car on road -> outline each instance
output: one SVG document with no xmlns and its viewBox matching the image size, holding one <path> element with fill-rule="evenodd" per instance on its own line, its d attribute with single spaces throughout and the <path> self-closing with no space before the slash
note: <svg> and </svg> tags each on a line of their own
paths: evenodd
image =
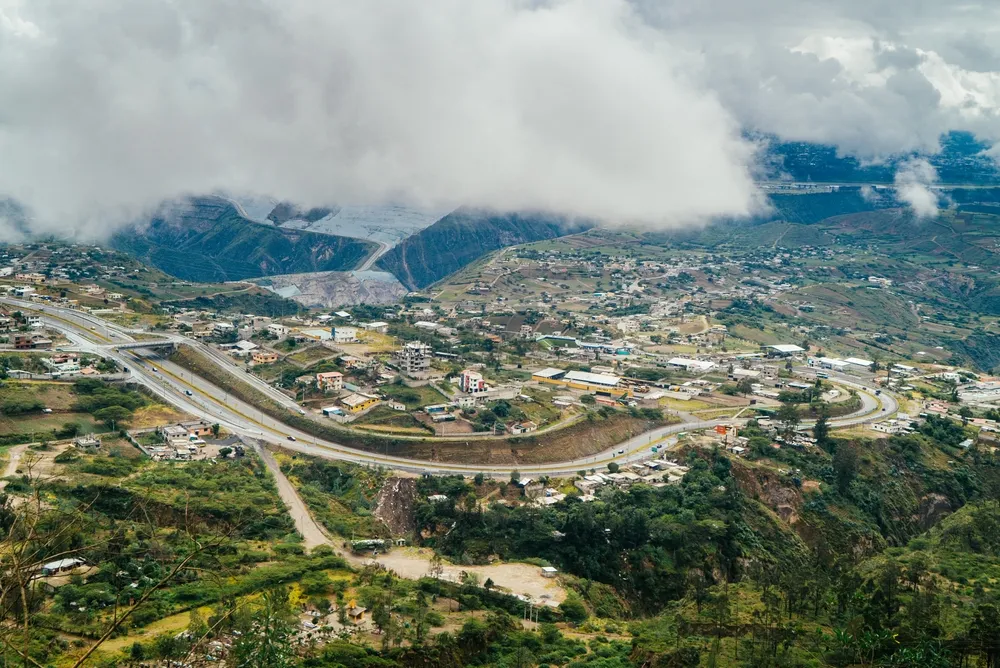
<svg viewBox="0 0 1000 668">
<path fill-rule="evenodd" d="M 185 393 L 188 396 L 193 396 L 193 392 L 190 390 L 186 390 Z"/>
<path fill-rule="evenodd" d="M 294 436 L 290 435 L 288 435 L 287 438 L 287 440 L 292 441 L 296 441 L 296 439 Z"/>
<path fill-rule="evenodd" d="M 620 449 L 616 452 L 620 455 L 625 454 L 625 449 Z"/>
</svg>

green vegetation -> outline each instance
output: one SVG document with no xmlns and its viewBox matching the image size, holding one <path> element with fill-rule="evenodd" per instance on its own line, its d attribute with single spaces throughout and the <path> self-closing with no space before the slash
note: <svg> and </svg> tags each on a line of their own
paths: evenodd
<svg viewBox="0 0 1000 668">
<path fill-rule="evenodd" d="M 224 294 L 217 294 L 210 297 L 200 296 L 185 300 L 161 302 L 161 306 L 181 310 L 205 310 L 223 313 L 250 313 L 275 318 L 296 315 L 302 307 L 295 302 L 270 293 L 254 291 L 247 292 Z"/>
<path fill-rule="evenodd" d="M 188 203 L 174 212 L 174 220 L 155 219 L 141 229 L 133 228 L 120 232 L 113 237 L 111 243 L 115 248 L 129 253 L 145 263 L 185 280 L 206 281 L 225 281 L 279 274 L 321 271 L 341 271 L 353 269 L 375 249 L 374 244 L 357 239 L 285 229 L 251 222 L 241 217 L 230 203 L 218 198 L 200 197 L 190 199 Z"/>
<path fill-rule="evenodd" d="M 488 212 L 461 209 L 446 216 L 429 227 L 406 239 L 380 258 L 377 265 L 394 274 L 403 284 L 412 289 L 423 288 L 447 276 L 491 251 L 511 245 L 551 238 L 589 228 L 553 216 L 510 214 L 500 215 Z"/>
<path fill-rule="evenodd" d="M 317 520 L 333 534 L 343 536 L 373 537 L 387 534 L 385 526 L 372 515 L 375 496 L 388 476 L 384 471 L 334 463 L 321 459 L 292 456 L 283 458 L 281 469 L 293 483 Z"/>
</svg>

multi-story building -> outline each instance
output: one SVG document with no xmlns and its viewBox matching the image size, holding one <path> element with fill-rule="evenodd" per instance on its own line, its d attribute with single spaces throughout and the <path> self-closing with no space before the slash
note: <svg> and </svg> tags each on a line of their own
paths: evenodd
<svg viewBox="0 0 1000 668">
<path fill-rule="evenodd" d="M 472 370 L 467 369 L 463 370 L 459 378 L 459 387 L 461 391 L 470 394 L 477 394 L 489 390 L 482 375 Z"/>
<path fill-rule="evenodd" d="M 408 342 L 404 347 L 396 351 L 395 356 L 395 362 L 402 373 L 411 376 L 426 373 L 430 367 L 430 361 L 432 350 L 430 346 L 421 342 Z"/>
<path fill-rule="evenodd" d="M 251 353 L 251 358 L 254 364 L 269 364 L 277 362 L 279 358 L 278 354 L 268 351 L 260 351 L 256 350 Z"/>
<path fill-rule="evenodd" d="M 339 372 L 325 372 L 316 374 L 316 381 L 320 390 L 327 391 L 339 391 L 343 389 L 343 375 Z"/>
</svg>

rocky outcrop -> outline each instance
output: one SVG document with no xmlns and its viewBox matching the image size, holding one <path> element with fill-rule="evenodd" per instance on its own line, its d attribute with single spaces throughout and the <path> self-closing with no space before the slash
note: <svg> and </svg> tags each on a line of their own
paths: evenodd
<svg viewBox="0 0 1000 668">
<path fill-rule="evenodd" d="M 950 502 L 945 496 L 935 493 L 930 493 L 921 498 L 916 516 L 914 518 L 921 530 L 927 530 L 936 524 L 942 519 L 953 512 L 953 508 Z"/>
<path fill-rule="evenodd" d="M 366 271 L 354 272 L 318 272 L 272 276 L 255 282 L 279 295 L 295 301 L 308 307 L 321 307 L 326 308 L 348 306 L 363 304 L 394 304 L 407 293 L 407 289 L 393 276 L 385 272 Z"/>
</svg>

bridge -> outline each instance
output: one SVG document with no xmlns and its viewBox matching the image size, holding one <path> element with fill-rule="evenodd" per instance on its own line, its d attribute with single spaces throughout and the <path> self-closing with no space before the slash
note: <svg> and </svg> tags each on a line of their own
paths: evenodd
<svg viewBox="0 0 1000 668">
<path fill-rule="evenodd" d="M 111 347 L 119 351 L 130 350 L 145 349 L 168 348 L 172 351 L 177 349 L 177 342 L 172 340 L 154 340 L 150 341 L 139 341 L 126 343 L 116 344 Z"/>
</svg>

